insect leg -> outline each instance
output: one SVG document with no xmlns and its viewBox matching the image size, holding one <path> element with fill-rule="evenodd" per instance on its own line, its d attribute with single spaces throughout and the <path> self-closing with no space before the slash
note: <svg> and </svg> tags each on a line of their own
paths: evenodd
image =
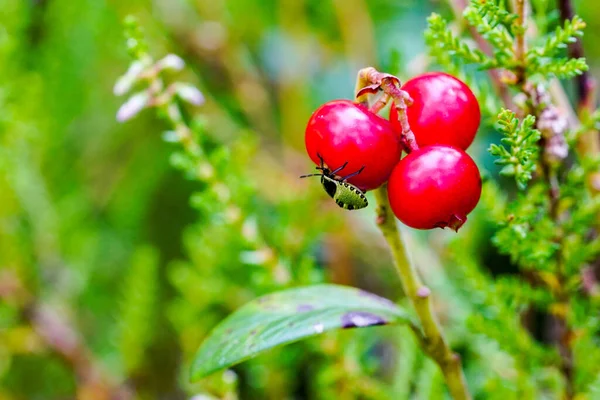
<svg viewBox="0 0 600 400">
<path fill-rule="evenodd" d="M 332 171 L 331 172 L 332 176 L 333 175 L 345 168 L 348 163 L 349 162 L 345 162 L 343 165 L 336 169 Z"/>
<path fill-rule="evenodd" d="M 315 168 L 318 170 L 323 170 L 324 168 L 324 160 L 320 153 L 317 153 L 317 155 L 320 161 L 320 166 Z"/>
<path fill-rule="evenodd" d="M 364 170 L 365 166 L 362 166 L 359 170 L 346 176 L 342 178 L 342 181 L 344 181 L 350 178 L 359 174 Z"/>
</svg>

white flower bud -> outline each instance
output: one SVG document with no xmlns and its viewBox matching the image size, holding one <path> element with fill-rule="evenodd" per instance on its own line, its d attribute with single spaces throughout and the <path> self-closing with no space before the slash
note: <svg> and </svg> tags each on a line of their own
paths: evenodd
<svg viewBox="0 0 600 400">
<path fill-rule="evenodd" d="M 198 106 L 202 105 L 204 103 L 205 99 L 202 93 L 195 86 L 188 84 L 178 83 L 176 87 L 176 92 L 179 97 L 183 100 L 191 104 Z"/>
<path fill-rule="evenodd" d="M 118 122 L 123 122 L 128 120 L 137 115 L 140 111 L 146 107 L 149 101 L 150 97 L 148 93 L 146 91 L 142 92 L 139 92 L 131 96 L 119 109 L 116 117 Z"/>
<path fill-rule="evenodd" d="M 179 71 L 183 69 L 185 65 L 184 60 L 180 57 L 174 54 L 169 54 L 160 60 L 156 64 L 156 68 L 159 70 L 170 70 Z"/>
<path fill-rule="evenodd" d="M 143 71 L 145 67 L 144 63 L 140 61 L 133 61 L 130 66 L 126 73 L 118 79 L 113 89 L 113 93 L 117 96 L 127 93 L 136 82 L 138 78 Z"/>
</svg>

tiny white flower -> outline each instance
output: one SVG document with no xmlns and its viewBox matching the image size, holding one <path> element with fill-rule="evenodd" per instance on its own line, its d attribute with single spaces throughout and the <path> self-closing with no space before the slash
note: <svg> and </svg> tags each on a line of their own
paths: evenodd
<svg viewBox="0 0 600 400">
<path fill-rule="evenodd" d="M 123 122 L 128 120 L 138 114 L 141 110 L 145 108 L 148 103 L 150 97 L 146 91 L 143 92 L 139 92 L 131 96 L 119 109 L 116 117 L 118 122 Z"/>
<path fill-rule="evenodd" d="M 130 66 L 126 73 L 118 79 L 113 89 L 113 93 L 118 96 L 122 95 L 128 92 L 131 88 L 136 82 L 138 78 L 145 68 L 145 64 L 141 61 L 133 61 Z"/>
<path fill-rule="evenodd" d="M 188 84 L 178 83 L 176 87 L 176 92 L 179 97 L 183 100 L 191 104 L 198 106 L 202 105 L 204 103 L 205 99 L 202 93 L 195 86 Z"/>
<path fill-rule="evenodd" d="M 157 68 L 160 70 L 169 69 L 173 70 L 178 71 L 182 70 L 184 68 L 185 64 L 184 60 L 180 57 L 174 54 L 169 54 L 163 58 L 156 63 Z"/>
</svg>

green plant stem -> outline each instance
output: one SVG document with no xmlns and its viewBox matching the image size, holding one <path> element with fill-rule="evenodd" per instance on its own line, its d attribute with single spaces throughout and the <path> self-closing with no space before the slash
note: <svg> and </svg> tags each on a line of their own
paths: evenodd
<svg viewBox="0 0 600 400">
<path fill-rule="evenodd" d="M 377 223 L 384 237 L 388 243 L 405 293 L 410 300 L 415 310 L 421 325 L 421 331 L 416 332 L 424 350 L 440 367 L 452 397 L 457 400 L 471 399 L 462 370 L 460 357 L 450 349 L 443 335 L 442 331 L 433 311 L 430 297 L 431 293 L 430 289 L 422 284 L 408 254 L 402 237 L 394 219 L 390 212 L 390 206 L 387 193 L 387 186 L 385 185 L 374 192 L 378 206 L 377 211 Z"/>
</svg>

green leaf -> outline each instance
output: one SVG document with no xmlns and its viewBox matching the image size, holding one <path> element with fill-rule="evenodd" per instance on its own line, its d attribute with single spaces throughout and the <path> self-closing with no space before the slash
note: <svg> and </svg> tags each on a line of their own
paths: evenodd
<svg viewBox="0 0 600 400">
<path fill-rule="evenodd" d="M 392 302 L 376 295 L 354 288 L 328 284 L 296 288 L 270 294 L 254 300 L 240 308 L 219 324 L 211 333 L 201 346 L 196 355 L 191 370 L 191 380 L 195 381 L 220 369 L 226 368 L 246 360 L 265 350 L 335 329 L 339 329 L 411 322 L 407 313 Z"/>
</svg>

